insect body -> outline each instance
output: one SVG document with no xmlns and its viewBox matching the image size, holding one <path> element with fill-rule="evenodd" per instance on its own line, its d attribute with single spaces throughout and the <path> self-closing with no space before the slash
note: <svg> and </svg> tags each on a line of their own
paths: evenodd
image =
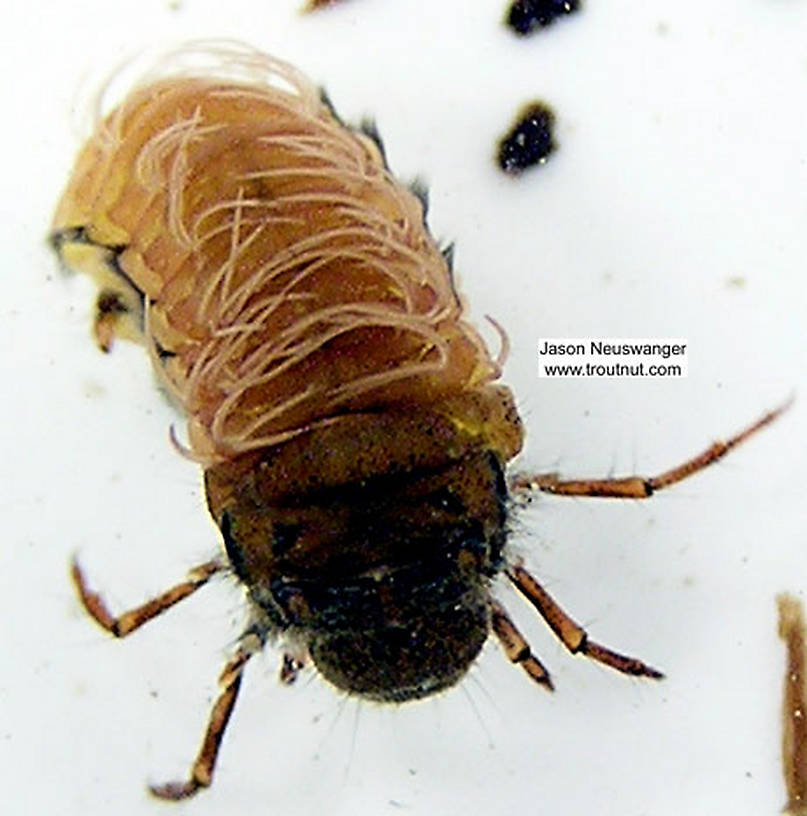
<svg viewBox="0 0 807 816">
<path fill-rule="evenodd" d="M 180 799 L 210 784 L 220 742 L 249 656 L 268 639 L 281 639 L 288 650 L 281 675 L 289 681 L 309 659 L 329 682 L 349 693 L 380 701 L 400 702 L 433 694 L 460 680 L 491 633 L 534 680 L 551 688 L 549 675 L 490 591 L 492 580 L 503 571 L 569 647 L 626 673 L 659 678 L 657 670 L 591 642 L 528 572 L 506 558 L 508 495 L 533 488 L 561 494 L 643 498 L 705 466 L 774 418 L 774 411 L 740 434 L 656 479 L 560 481 L 555 476 L 505 477 L 505 467 L 522 446 L 522 429 L 510 391 L 496 382 L 500 368 L 463 315 L 448 262 L 426 229 L 422 200 L 390 175 L 375 130 L 356 131 L 341 124 L 326 98 L 291 66 L 246 48 L 192 46 L 173 56 L 171 72 L 153 74 L 102 120 L 80 155 L 55 217 L 51 239 L 66 264 L 94 275 L 100 287 L 94 328 L 97 342 L 106 351 L 118 335 L 145 343 L 161 380 L 188 416 L 188 453 L 203 465 L 208 507 L 222 534 L 224 555 L 193 570 L 186 581 L 136 609 L 114 617 L 74 563 L 73 575 L 86 609 L 109 632 L 123 637 L 227 569 L 245 585 L 250 615 L 241 644 L 221 675 L 222 690 L 188 781 L 152 788 L 161 797 Z M 189 67 L 184 60 L 214 56 L 215 67 Z"/>
</svg>

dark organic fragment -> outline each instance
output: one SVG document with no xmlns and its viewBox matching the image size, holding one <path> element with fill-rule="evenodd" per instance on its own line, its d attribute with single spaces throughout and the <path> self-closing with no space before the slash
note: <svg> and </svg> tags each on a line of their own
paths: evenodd
<svg viewBox="0 0 807 816">
<path fill-rule="evenodd" d="M 784 812 L 796 816 L 807 816 L 807 635 L 802 604 L 792 595 L 783 594 L 777 597 L 779 616 L 779 634 L 786 644 L 787 656 L 783 708 L 783 767 L 788 799 Z"/>
<path fill-rule="evenodd" d="M 305 13 L 317 10 L 335 5 L 341 2 L 343 0 L 307 0 L 301 11 Z"/>
<path fill-rule="evenodd" d="M 514 0 L 507 13 L 506 24 L 519 35 L 527 35 L 537 28 L 543 28 L 554 22 L 557 17 L 570 14 L 579 10 L 580 6 L 579 0 Z"/>
<path fill-rule="evenodd" d="M 532 102 L 523 107 L 510 131 L 504 136 L 499 145 L 497 156 L 498 164 L 504 172 L 515 175 L 536 164 L 545 163 L 549 155 L 556 147 L 552 132 L 555 119 L 553 111 L 543 102 Z"/>
</svg>

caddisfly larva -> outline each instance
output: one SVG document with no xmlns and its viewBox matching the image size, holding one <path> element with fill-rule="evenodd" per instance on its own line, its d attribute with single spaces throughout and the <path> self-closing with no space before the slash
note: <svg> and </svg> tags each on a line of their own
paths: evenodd
<svg viewBox="0 0 807 816">
<path fill-rule="evenodd" d="M 231 571 L 243 584 L 249 603 L 243 637 L 226 667 L 201 748 L 187 780 L 151 788 L 159 796 L 179 800 L 210 784 L 220 743 L 249 657 L 270 638 L 288 647 L 281 674 L 288 683 L 308 661 L 338 689 L 373 700 L 397 703 L 434 694 L 460 681 L 492 633 L 509 659 L 549 689 L 551 678 L 490 588 L 503 573 L 546 620 L 567 648 L 628 674 L 660 678 L 658 670 L 593 642 L 506 549 L 511 494 L 537 489 L 559 494 L 643 498 L 698 471 L 774 419 L 782 409 L 767 414 L 743 432 L 659 477 L 564 481 L 547 474 L 506 479 L 505 468 L 522 447 L 522 427 L 510 390 L 497 383 L 501 368 L 463 315 L 446 252 L 440 250 L 426 227 L 422 199 L 390 173 L 375 129 L 353 129 L 340 122 L 327 98 L 293 66 L 241 45 L 190 45 L 167 58 L 102 119 L 80 154 L 53 221 L 52 242 L 67 265 L 91 274 L 100 285 L 94 326 L 97 343 L 106 351 L 117 336 L 145 343 L 159 377 L 188 416 L 188 453 L 203 466 L 208 507 L 223 539 L 223 555 L 192 570 L 186 580 L 136 609 L 113 616 L 74 562 L 73 576 L 84 605 L 99 624 L 122 638 L 206 583 L 216 572 Z"/>
</svg>

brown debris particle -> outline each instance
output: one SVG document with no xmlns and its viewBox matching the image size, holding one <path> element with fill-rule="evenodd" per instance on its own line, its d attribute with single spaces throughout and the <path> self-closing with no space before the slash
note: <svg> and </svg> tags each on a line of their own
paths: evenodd
<svg viewBox="0 0 807 816">
<path fill-rule="evenodd" d="M 301 9 L 302 13 L 307 13 L 335 5 L 336 5 L 343 0 L 308 0 Z"/>
<path fill-rule="evenodd" d="M 784 687 L 783 718 L 783 767 L 788 799 L 784 811 L 792 816 L 807 816 L 807 671 L 804 666 L 807 662 L 806 635 L 803 606 L 799 600 L 792 595 L 782 594 L 777 597 L 779 616 L 779 634 L 786 644 L 787 652 L 787 664 Z"/>
</svg>

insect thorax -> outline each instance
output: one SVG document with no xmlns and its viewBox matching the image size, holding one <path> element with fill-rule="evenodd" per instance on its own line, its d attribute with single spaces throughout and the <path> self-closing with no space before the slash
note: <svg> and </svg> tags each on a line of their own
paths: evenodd
<svg viewBox="0 0 807 816">
<path fill-rule="evenodd" d="M 285 632 L 305 644 L 315 665 L 326 679 L 346 691 L 380 701 L 399 701 L 426 696 L 456 683 L 477 655 L 489 633 L 488 581 L 501 568 L 506 524 L 506 490 L 502 456 L 447 415 L 412 406 L 392 411 L 357 415 L 275 447 L 242 456 L 205 472 L 210 509 L 221 528 L 229 560 L 268 631 Z"/>
</svg>

